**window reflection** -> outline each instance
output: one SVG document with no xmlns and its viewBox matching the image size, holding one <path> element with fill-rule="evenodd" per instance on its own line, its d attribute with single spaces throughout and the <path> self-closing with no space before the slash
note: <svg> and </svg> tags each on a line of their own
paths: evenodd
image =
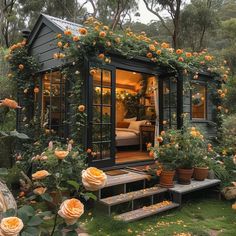
<svg viewBox="0 0 236 236">
<path fill-rule="evenodd" d="M 199 119 L 206 119 L 206 89 L 204 85 L 194 84 L 193 83 L 192 90 L 192 118 Z"/>
</svg>

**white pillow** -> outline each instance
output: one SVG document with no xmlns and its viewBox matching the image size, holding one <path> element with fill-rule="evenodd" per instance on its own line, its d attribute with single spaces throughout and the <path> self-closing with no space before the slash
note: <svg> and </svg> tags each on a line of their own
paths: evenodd
<svg viewBox="0 0 236 236">
<path fill-rule="evenodd" d="M 126 118 L 122 121 L 128 122 L 135 121 L 137 120 L 137 117 L 133 117 L 131 118 Z"/>
<path fill-rule="evenodd" d="M 128 129 L 133 129 L 139 131 L 141 125 L 143 125 L 148 121 L 144 120 L 140 120 L 142 121 L 130 121 L 130 125 L 129 125 Z"/>
</svg>

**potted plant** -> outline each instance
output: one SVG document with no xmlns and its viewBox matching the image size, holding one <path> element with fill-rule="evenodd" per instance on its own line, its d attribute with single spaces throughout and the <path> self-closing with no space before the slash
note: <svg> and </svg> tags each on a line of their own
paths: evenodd
<svg viewBox="0 0 236 236">
<path fill-rule="evenodd" d="M 158 164 L 158 168 L 157 172 L 160 176 L 160 183 L 161 187 L 163 187 L 170 188 L 174 186 L 173 180 L 175 175 L 176 163 L 177 157 L 179 150 L 179 146 L 177 142 L 175 141 L 179 138 L 176 138 L 180 135 L 179 131 L 173 130 L 168 130 L 167 132 L 163 131 L 162 131 L 160 136 L 156 138 L 159 143 L 159 145 L 154 146 L 156 147 L 151 147 L 149 150 L 153 153 L 156 160 Z"/>
<path fill-rule="evenodd" d="M 178 183 L 183 184 L 190 184 L 194 169 L 195 160 L 196 156 L 201 155 L 203 149 L 204 139 L 203 135 L 200 132 L 196 127 L 183 127 L 181 136 L 179 136 L 179 142 L 180 148 L 178 158 L 178 167 L 177 171 L 178 179 Z"/>
<path fill-rule="evenodd" d="M 208 176 L 210 163 L 210 157 L 212 156 L 213 150 L 211 144 L 205 144 L 204 140 L 203 139 L 201 144 L 200 142 L 199 145 L 198 151 L 199 152 L 195 153 L 194 164 L 194 169 L 193 178 L 196 180 L 201 181 L 205 180 Z"/>
</svg>

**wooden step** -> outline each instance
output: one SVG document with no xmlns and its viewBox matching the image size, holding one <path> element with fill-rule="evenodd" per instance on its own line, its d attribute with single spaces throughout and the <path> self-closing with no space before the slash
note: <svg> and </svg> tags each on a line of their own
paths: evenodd
<svg viewBox="0 0 236 236">
<path fill-rule="evenodd" d="M 138 209 L 121 214 L 114 217 L 115 219 L 120 220 L 127 222 L 131 222 L 137 220 L 150 216 L 166 211 L 177 207 L 179 206 L 179 204 L 172 202 L 168 201 L 164 201 L 162 202 L 148 206 Z M 165 204 L 168 202 L 168 205 Z"/>
<path fill-rule="evenodd" d="M 119 204 L 133 200 L 142 198 L 155 195 L 160 193 L 167 192 L 167 190 L 166 188 L 156 187 L 152 187 L 150 188 L 142 189 L 140 190 L 126 193 L 113 196 L 101 199 L 100 198 L 100 203 L 110 206 L 116 205 Z"/>
<path fill-rule="evenodd" d="M 146 180 L 150 179 L 150 175 L 149 175 L 142 173 L 136 173 L 131 171 L 123 170 L 128 172 L 125 174 L 115 176 L 111 176 L 107 175 L 107 182 L 104 188 L 118 185 L 130 183 L 139 181 Z"/>
</svg>

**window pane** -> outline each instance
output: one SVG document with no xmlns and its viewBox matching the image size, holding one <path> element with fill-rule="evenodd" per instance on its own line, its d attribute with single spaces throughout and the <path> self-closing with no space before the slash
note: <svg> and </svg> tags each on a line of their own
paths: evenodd
<svg viewBox="0 0 236 236">
<path fill-rule="evenodd" d="M 102 93 L 102 102 L 103 104 L 110 105 L 111 103 L 111 89 L 109 88 L 103 88 Z"/>
<path fill-rule="evenodd" d="M 111 141 L 111 125 L 102 125 L 102 141 Z"/>
<path fill-rule="evenodd" d="M 92 140 L 93 142 L 97 142 L 102 140 L 101 131 L 101 125 L 93 125 L 92 128 L 92 132 L 93 136 L 92 134 Z"/>
<path fill-rule="evenodd" d="M 93 104 L 101 104 L 101 87 L 97 86 L 95 87 L 93 87 Z"/>
<path fill-rule="evenodd" d="M 101 123 L 101 106 L 93 106 L 93 121 L 92 119 L 93 123 Z"/>
<path fill-rule="evenodd" d="M 103 143 L 101 147 L 102 147 L 101 151 L 102 149 L 102 159 L 110 158 L 111 154 L 110 155 L 111 144 L 109 143 Z"/>
<path fill-rule="evenodd" d="M 206 93 L 205 86 L 197 84 L 193 84 L 192 89 L 192 118 L 203 119 L 207 118 L 206 117 Z"/>
<path fill-rule="evenodd" d="M 111 123 L 111 107 L 105 106 L 103 106 L 102 109 L 102 123 Z"/>
<path fill-rule="evenodd" d="M 102 84 L 103 82 L 103 87 L 111 87 L 111 72 L 107 70 L 103 70 L 102 75 L 103 79 Z"/>
</svg>

